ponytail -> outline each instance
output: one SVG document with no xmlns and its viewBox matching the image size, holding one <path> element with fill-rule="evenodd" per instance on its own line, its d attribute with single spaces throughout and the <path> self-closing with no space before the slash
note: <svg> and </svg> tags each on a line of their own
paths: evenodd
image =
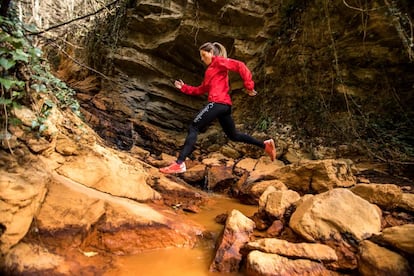
<svg viewBox="0 0 414 276">
<path fill-rule="evenodd" d="M 227 58 L 227 53 L 226 49 L 223 45 L 218 42 L 207 42 L 200 46 L 199 50 L 207 51 L 208 52 L 213 51 L 213 55 L 216 56 L 221 56 Z"/>
<path fill-rule="evenodd" d="M 214 55 L 218 56 L 221 56 L 227 58 L 227 52 L 225 47 L 221 44 L 217 42 L 212 43 L 217 50 L 217 54 Z"/>
</svg>

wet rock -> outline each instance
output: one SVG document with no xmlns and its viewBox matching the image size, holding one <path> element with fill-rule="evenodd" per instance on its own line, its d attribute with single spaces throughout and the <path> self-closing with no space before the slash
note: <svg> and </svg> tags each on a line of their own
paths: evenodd
<svg viewBox="0 0 414 276">
<path fill-rule="evenodd" d="M 358 245 L 357 243 L 353 243 L 343 239 L 341 236 L 337 235 L 329 240 L 323 241 L 323 243 L 335 249 L 335 252 L 339 260 L 330 263 L 326 263 L 326 266 L 331 269 L 338 271 L 352 271 L 356 270 L 358 265 L 357 261 Z"/>
<path fill-rule="evenodd" d="M 383 209 L 392 209 L 396 207 L 402 199 L 403 194 L 401 190 L 397 185 L 391 184 L 358 184 L 350 189 L 352 192 L 365 199 L 371 203 L 376 204 Z"/>
<path fill-rule="evenodd" d="M 187 170 L 183 175 L 182 177 L 186 182 L 191 183 L 195 183 L 199 182 L 204 181 L 206 173 L 206 166 L 203 164 L 199 164 L 192 167 L 187 169 Z"/>
<path fill-rule="evenodd" d="M 189 247 L 193 246 L 198 235 L 202 234 L 203 228 L 196 224 L 183 218 L 178 218 L 174 212 L 167 212 L 162 209 L 158 210 L 145 204 L 121 197 L 116 197 L 70 181 L 66 181 L 57 175 L 55 180 L 63 184 L 54 184 L 39 213 L 38 220 L 39 233 L 59 233 L 63 241 L 72 240 L 68 246 L 75 247 L 93 248 L 116 254 L 135 254 L 148 249 L 156 249 L 171 246 Z M 70 229 L 81 230 L 70 233 Z"/>
<path fill-rule="evenodd" d="M 381 210 L 376 206 L 363 199 L 346 189 L 338 188 L 312 197 L 300 204 L 292 215 L 289 224 L 292 229 L 299 234 L 310 241 L 323 240 L 329 239 L 337 234 L 348 233 L 354 239 L 360 241 L 380 232 L 381 228 Z"/>
<path fill-rule="evenodd" d="M 177 209 L 198 211 L 200 209 L 197 207 L 207 202 L 208 201 L 206 193 L 197 188 L 187 184 L 179 178 L 169 175 L 164 175 L 158 172 L 153 177 L 149 178 L 147 183 L 155 190 L 161 194 L 162 194 L 162 200 L 159 201 L 168 206 L 172 206 Z"/>
<path fill-rule="evenodd" d="M 266 230 L 271 224 L 273 222 L 269 222 L 268 218 L 266 217 L 264 213 L 261 213 L 257 212 L 253 215 L 252 219 L 255 223 L 256 227 L 257 230 L 262 231 Z"/>
<path fill-rule="evenodd" d="M 207 187 L 209 190 L 220 191 L 227 190 L 231 188 L 235 181 L 234 175 L 233 175 L 231 167 L 223 166 L 213 166 L 208 169 L 207 174 Z"/>
<path fill-rule="evenodd" d="M 215 217 L 215 222 L 219 224 L 225 225 L 226 221 L 228 217 L 228 214 L 226 213 L 222 214 L 220 214 Z"/>
<path fill-rule="evenodd" d="M 246 268 L 247 275 L 253 275 L 257 276 L 262 275 L 273 275 L 288 276 L 315 275 L 321 276 L 328 275 L 332 275 L 321 263 L 308 260 L 300 259 L 293 260 L 277 255 L 278 254 L 265 253 L 255 250 L 249 253 L 247 257 L 247 261 Z"/>
<path fill-rule="evenodd" d="M 247 243 L 248 244 L 244 247 L 250 251 L 254 250 L 258 250 L 263 252 L 276 254 L 287 257 L 292 257 L 296 259 L 308 259 L 316 261 L 330 262 L 338 260 L 335 250 L 326 245 L 321 244 L 309 243 L 292 243 L 284 240 L 273 238 L 266 238 L 264 239 L 259 239 L 255 241 Z"/>
<path fill-rule="evenodd" d="M 283 222 L 279 220 L 274 220 L 272 224 L 266 231 L 267 236 L 271 237 L 275 237 L 279 236 L 279 235 L 282 231 L 284 227 L 284 226 Z"/>
<path fill-rule="evenodd" d="M 359 262 L 358 270 L 362 276 L 374 275 L 383 276 L 393 275 L 406 276 L 412 275 L 411 272 L 409 262 L 405 258 L 398 254 L 383 247 L 379 246 L 372 242 L 366 240 L 362 242 L 359 247 L 360 252 L 358 256 Z"/>
<path fill-rule="evenodd" d="M 232 210 L 228 217 L 220 240 L 218 246 L 214 259 L 210 267 L 210 271 L 217 272 L 235 272 L 239 271 L 239 267 L 242 257 L 240 250 L 250 239 L 251 235 L 252 235 L 255 224 L 252 220 L 243 215 L 240 211 Z"/>
<path fill-rule="evenodd" d="M 91 248 L 98 248 L 114 254 L 123 255 L 137 254 L 145 250 L 159 249 L 169 247 L 194 247 L 197 237 L 201 236 L 204 229 L 200 226 L 188 220 L 182 218 L 178 218 L 176 214 L 155 209 L 147 205 L 138 203 L 124 199 L 117 199 L 109 204 L 106 210 L 105 220 L 96 226 L 96 230 L 91 235 L 90 239 L 86 245 Z"/>
</svg>

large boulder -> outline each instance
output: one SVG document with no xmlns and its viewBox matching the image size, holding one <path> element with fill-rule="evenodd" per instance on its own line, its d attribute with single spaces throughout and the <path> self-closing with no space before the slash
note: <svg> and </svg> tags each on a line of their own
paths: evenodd
<svg viewBox="0 0 414 276">
<path fill-rule="evenodd" d="M 360 241 L 380 232 L 381 228 L 381 218 L 382 212 L 377 206 L 370 203 L 346 189 L 338 188 L 309 198 L 301 204 L 300 204 L 292 215 L 289 224 L 294 231 L 310 241 L 323 240 L 328 240 L 335 236 L 342 236 L 339 234 L 351 234 L 354 239 Z"/>
<path fill-rule="evenodd" d="M 296 192 L 291 190 L 272 191 L 270 193 L 269 190 L 274 190 L 268 188 L 263 194 L 263 198 L 261 197 L 259 202 L 259 210 L 264 212 L 270 216 L 277 218 L 283 218 L 284 212 L 300 199 L 300 195 Z M 273 188 L 273 186 L 270 187 Z"/>
<path fill-rule="evenodd" d="M 391 275 L 406 276 L 412 275 L 409 262 L 405 258 L 398 254 L 383 247 L 379 246 L 372 242 L 367 240 L 362 242 L 359 247 L 358 264 L 358 270 L 361 276 L 368 276 L 372 275 L 381 276 L 387 276 Z"/>
<path fill-rule="evenodd" d="M 57 178 L 52 181 L 49 186 L 49 190 L 45 199 L 36 217 L 36 229 L 45 232 L 52 232 L 73 228 L 89 230 L 105 213 L 105 199 L 103 196 L 99 197 L 100 193 L 90 189 L 88 197 L 87 195 L 79 191 L 86 190 L 86 188 L 64 179 L 64 178 L 56 176 Z"/>
<path fill-rule="evenodd" d="M 414 212 L 414 194 L 408 193 L 403 193 L 401 200 L 398 204 L 397 207 L 402 208 L 411 212 Z"/>
<path fill-rule="evenodd" d="M 286 166 L 272 172 L 268 177 L 280 180 L 290 189 L 300 192 L 309 193 L 321 193 L 335 188 L 352 186 L 357 183 L 352 171 L 352 162 L 349 160 L 344 160 L 326 159 L 328 160 L 304 161 Z"/>
<path fill-rule="evenodd" d="M 17 173 L 10 173 L 0 168 L 0 225 L 3 230 L 0 236 L 0 253 L 6 253 L 9 249 L 20 241 L 27 233 L 32 223 L 34 217 L 38 212 L 45 197 L 47 192 L 47 187 L 52 177 L 40 167 L 34 168 L 21 168 Z"/>
<path fill-rule="evenodd" d="M 316 261 L 321 261 L 326 262 L 337 261 L 338 259 L 334 249 L 326 245 L 314 243 L 292 243 L 284 240 L 273 238 L 263 238 L 246 244 L 245 248 L 251 251 L 254 250 L 258 250 L 263 252 L 277 254 L 282 256 L 289 257 L 296 259 L 308 259 Z"/>
<path fill-rule="evenodd" d="M 235 170 L 238 171 L 243 170 L 248 172 L 249 176 L 246 181 L 246 185 L 248 185 L 258 181 L 263 180 L 266 176 L 270 174 L 274 171 L 279 169 L 285 166 L 282 161 L 276 160 L 273 162 L 267 157 L 262 157 L 258 159 L 248 158 L 244 158 L 237 162 L 235 166 Z"/>
<path fill-rule="evenodd" d="M 404 225 L 391 227 L 383 229 L 382 233 L 380 235 L 380 239 L 382 239 L 385 243 L 410 254 L 414 254 L 414 224 L 406 224 Z"/>
<path fill-rule="evenodd" d="M 50 233 L 59 233 L 65 237 L 61 242 L 67 242 L 66 246 L 73 247 L 79 246 L 95 248 L 122 255 L 138 253 L 144 250 L 163 248 L 167 246 L 193 246 L 197 237 L 204 229 L 199 225 L 185 219 L 177 217 L 174 213 L 163 211 L 152 206 L 129 199 L 110 195 L 63 178 L 57 175 L 51 184 L 50 190 L 36 218 L 38 231 L 46 236 Z M 88 238 L 84 240 L 77 235 L 86 235 L 80 233 L 87 233 Z M 61 245 L 62 250 L 66 247 Z"/>
<path fill-rule="evenodd" d="M 397 185 L 393 184 L 375 184 L 358 184 L 351 188 L 351 191 L 370 202 L 379 206 L 383 209 L 392 209 L 399 205 L 402 199 L 403 193 L 401 189 Z"/>
<path fill-rule="evenodd" d="M 160 195 L 149 186 L 147 184 L 148 174 L 142 164 L 138 163 L 133 166 L 125 162 L 118 156 L 108 149 L 95 144 L 89 153 L 72 157 L 56 169 L 57 173 L 76 182 L 84 185 L 116 196 L 120 196 L 142 201 L 146 201 L 160 198 Z"/>
</svg>

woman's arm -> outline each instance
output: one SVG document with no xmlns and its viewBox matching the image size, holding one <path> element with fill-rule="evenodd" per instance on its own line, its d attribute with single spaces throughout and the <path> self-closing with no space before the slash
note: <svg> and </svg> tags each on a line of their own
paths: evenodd
<svg viewBox="0 0 414 276">
<path fill-rule="evenodd" d="M 218 62 L 219 66 L 222 66 L 228 70 L 236 72 L 240 75 L 244 82 L 244 87 L 249 91 L 254 91 L 254 83 L 252 79 L 252 75 L 251 72 L 243 62 L 233 59 L 227 58 L 217 57 L 215 58 L 219 58 Z"/>
<path fill-rule="evenodd" d="M 176 80 L 174 83 L 175 87 L 181 90 L 181 92 L 182 92 L 189 95 L 201 95 L 207 92 L 206 87 L 205 89 L 204 80 L 203 82 L 200 86 L 196 87 L 185 84 L 180 78 L 180 80 Z"/>
</svg>

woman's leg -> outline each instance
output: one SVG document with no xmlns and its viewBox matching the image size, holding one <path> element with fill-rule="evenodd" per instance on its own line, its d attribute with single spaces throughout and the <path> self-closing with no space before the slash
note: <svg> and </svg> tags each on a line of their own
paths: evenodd
<svg viewBox="0 0 414 276">
<path fill-rule="evenodd" d="M 242 142 L 258 146 L 259 147 L 264 149 L 265 147 L 265 143 L 256 139 L 251 136 L 244 133 L 239 132 L 236 130 L 234 121 L 231 115 L 231 107 L 230 107 L 228 112 L 225 113 L 219 116 L 219 121 L 221 126 L 225 133 L 228 137 L 230 139 L 233 141 Z"/>
<path fill-rule="evenodd" d="M 189 128 L 188 133 L 183 147 L 181 151 L 177 160 L 177 163 L 181 163 L 185 161 L 186 158 L 192 151 L 196 142 L 199 131 L 205 128 L 215 119 L 220 116 L 227 111 L 227 105 L 220 104 L 214 103 L 209 103 L 200 111 L 191 124 Z"/>
</svg>

